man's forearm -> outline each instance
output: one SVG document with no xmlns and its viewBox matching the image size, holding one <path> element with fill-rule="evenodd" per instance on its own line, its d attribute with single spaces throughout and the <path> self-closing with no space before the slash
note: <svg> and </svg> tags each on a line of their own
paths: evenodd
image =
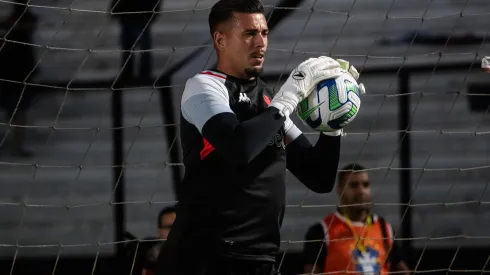
<svg viewBox="0 0 490 275">
<path fill-rule="evenodd" d="M 272 138 L 280 129 L 286 118 L 278 116 L 278 110 L 272 107 L 268 109 L 261 114 L 249 120 L 240 123 L 234 114 L 228 113 L 219 114 L 211 118 L 203 127 L 202 134 L 216 149 L 219 154 L 232 163 L 243 165 L 251 161 L 265 148 Z"/>
<path fill-rule="evenodd" d="M 328 193 L 334 188 L 340 155 L 340 150 L 341 136 L 332 137 L 321 134 L 315 146 L 310 143 L 306 137 L 302 134 L 287 146 L 287 159 L 288 169 L 306 186 L 313 191 L 319 193 Z"/>
</svg>

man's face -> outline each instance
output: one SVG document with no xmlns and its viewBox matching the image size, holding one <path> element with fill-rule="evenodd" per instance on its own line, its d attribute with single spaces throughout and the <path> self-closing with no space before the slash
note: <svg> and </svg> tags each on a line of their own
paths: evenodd
<svg viewBox="0 0 490 275">
<path fill-rule="evenodd" d="M 176 215 L 173 211 L 172 213 L 168 213 L 162 216 L 160 222 L 160 226 L 158 230 L 159 238 L 162 239 L 167 239 L 168 235 L 173 224 L 175 220 Z"/>
<path fill-rule="evenodd" d="M 268 43 L 268 29 L 266 19 L 264 15 L 260 13 L 249 14 L 247 13 L 234 13 L 234 18 L 225 24 L 222 32 L 215 36 L 215 41 L 220 52 L 221 58 L 220 62 L 227 63 L 227 67 L 231 68 L 236 71 L 249 77 L 255 77 L 261 74 Z"/>
<path fill-rule="evenodd" d="M 345 207 L 348 206 L 347 210 L 352 210 L 356 211 L 369 210 L 370 206 L 369 204 L 371 201 L 371 191 L 370 184 L 367 172 L 356 172 L 352 173 L 348 173 L 343 176 L 337 190 L 340 200 L 341 205 Z"/>
</svg>

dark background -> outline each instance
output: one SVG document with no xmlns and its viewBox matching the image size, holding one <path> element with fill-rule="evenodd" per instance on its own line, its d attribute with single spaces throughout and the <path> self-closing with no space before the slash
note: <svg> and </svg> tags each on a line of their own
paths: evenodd
<svg viewBox="0 0 490 275">
<path fill-rule="evenodd" d="M 343 162 L 359 159 L 373 170 L 378 194 L 375 207 L 394 224 L 397 240 L 402 243 L 410 268 L 419 273 L 455 274 L 482 273 L 490 271 L 489 222 L 488 214 L 489 176 L 488 118 L 490 93 L 489 76 L 479 71 L 481 57 L 490 54 L 487 47 L 488 17 L 484 15 L 489 4 L 485 1 L 439 1 L 425 2 L 379 1 L 375 3 L 339 1 L 317 3 L 315 13 L 308 6 L 312 1 L 287 1 L 268 1 L 270 14 L 271 41 L 277 41 L 271 48 L 264 79 L 276 88 L 286 78 L 289 67 L 315 52 L 338 55 L 353 62 L 359 69 L 368 89 L 361 114 L 349 128 L 343 149 Z M 128 130 L 128 120 L 134 119 L 129 112 L 135 112 L 127 102 L 134 90 L 145 87 L 153 93 L 152 104 L 161 120 L 158 127 L 166 129 L 158 133 L 159 143 L 173 144 L 178 137 L 177 118 L 179 97 L 185 78 L 205 67 L 211 67 L 214 59 L 206 57 L 210 49 L 186 49 L 184 43 L 197 46 L 206 39 L 196 40 L 194 35 L 178 40 L 184 32 L 179 30 L 164 37 L 167 53 L 156 56 L 158 71 L 153 79 L 144 82 L 121 79 L 101 73 L 120 55 L 115 51 L 95 53 L 86 60 L 79 54 L 87 51 L 49 49 L 40 64 L 48 64 L 31 88 L 44 95 L 56 95 L 63 98 L 62 104 L 53 103 L 43 110 L 49 116 L 59 111 L 61 118 L 80 117 L 87 125 L 74 125 L 74 121 L 55 118 L 58 124 L 36 125 L 40 132 L 30 139 L 35 144 L 40 136 L 46 157 L 33 161 L 1 159 L 2 176 L 22 174 L 22 178 L 3 178 L 0 182 L 2 200 L 1 229 L 11 234 L 2 236 L 0 250 L 5 257 L 0 261 L 0 274 L 128 274 L 134 254 L 127 244 L 116 244 L 114 256 L 102 248 L 82 255 L 57 253 L 58 246 L 44 246 L 42 239 L 31 242 L 16 237 L 18 232 L 33 236 L 58 233 L 56 216 L 61 214 L 48 207 L 40 213 L 34 201 L 24 206 L 23 196 L 35 197 L 40 193 L 52 193 L 54 197 L 42 197 L 44 204 L 52 204 L 66 187 L 82 197 L 97 197 L 99 191 L 84 189 L 83 175 L 78 186 L 60 177 L 59 182 L 40 181 L 48 175 L 42 172 L 51 169 L 53 174 L 62 174 L 63 165 L 73 167 L 76 180 L 78 171 L 88 171 L 96 175 L 99 168 L 109 172 L 111 180 L 97 183 L 97 188 L 104 188 L 111 198 L 105 198 L 106 222 L 110 242 L 127 240 L 125 233 L 130 232 L 141 238 L 153 230 L 157 211 L 173 198 L 178 199 L 178 183 L 182 175 L 179 150 L 158 147 L 150 152 L 165 157 L 163 178 L 169 189 L 146 186 L 128 165 L 129 148 L 135 140 L 147 141 L 146 128 L 140 124 Z M 51 45 L 82 49 L 98 48 L 86 42 L 91 24 L 102 25 L 100 17 L 108 14 L 29 7 L 43 14 L 50 25 L 44 29 L 53 30 L 61 24 L 68 30 L 69 36 L 59 36 Z M 302 231 L 291 233 L 291 223 L 299 223 L 303 228 L 335 208 L 334 199 L 306 194 L 292 179 L 288 184 L 288 219 L 283 236 L 284 240 L 301 241 Z M 403 36 L 409 28 L 437 33 L 450 34 L 442 43 L 428 46 L 419 40 L 408 41 L 407 45 L 369 48 L 366 37 L 377 36 L 383 27 L 393 37 Z M 89 159 L 100 159 L 102 155 L 108 160 L 102 168 L 78 160 L 83 158 L 67 149 L 58 160 L 46 137 L 58 141 L 68 137 L 57 135 L 70 131 L 71 139 L 82 138 L 88 144 L 107 150 Z M 166 13 L 157 29 L 160 39 L 174 22 L 203 25 L 207 10 L 197 11 L 190 8 L 187 13 L 197 16 L 191 20 L 179 12 Z M 284 256 L 278 259 L 283 274 L 298 274 L 303 269 L 299 246 L 285 245 Z M 83 97 L 101 96 L 90 104 L 105 100 L 105 124 L 95 124 L 88 118 L 92 105 L 83 105 Z M 474 31 L 483 38 L 478 43 L 448 46 L 451 35 Z M 98 215 L 101 208 L 80 207 L 67 213 L 83 224 Z M 149 199 L 138 204 L 153 207 L 136 210 L 134 193 L 164 194 L 164 199 Z M 92 73 L 83 79 L 61 77 L 67 72 L 74 71 L 83 61 Z M 139 162 L 152 163 L 156 158 L 147 151 Z M 92 1 L 84 8 L 94 11 L 100 4 Z M 200 37 L 206 37 L 207 31 L 189 28 Z M 78 242 L 95 244 L 82 236 L 75 236 Z M 49 250 L 52 256 L 36 256 L 37 252 Z M 451 13 L 439 8 L 446 5 L 454 5 Z M 394 2 L 393 14 L 388 21 L 385 17 Z M 97 138 L 83 136 L 82 132 L 97 133 Z M 353 15 L 374 15 L 369 21 Z M 98 146 L 100 136 L 106 137 L 108 142 Z M 68 6 L 59 1 L 48 6 Z M 11 3 L 0 3 L 2 12 Z M 117 30 L 109 28 L 108 33 L 114 37 Z M 302 5 L 301 11 L 290 9 Z M 335 15 L 324 11 L 340 11 Z M 17 223 L 21 216 L 26 222 Z M 30 223 L 36 216 L 40 221 Z M 9 127 L 4 119 L 2 126 Z M 197 6 L 209 6 L 207 2 Z"/>
</svg>

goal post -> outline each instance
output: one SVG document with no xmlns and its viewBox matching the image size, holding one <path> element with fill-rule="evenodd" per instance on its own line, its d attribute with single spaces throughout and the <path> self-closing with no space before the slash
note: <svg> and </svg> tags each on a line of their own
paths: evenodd
<svg viewBox="0 0 490 275">
<path fill-rule="evenodd" d="M 158 18 L 151 26 L 151 48 L 143 51 L 138 46 L 126 51 L 121 48 L 121 26 L 109 8 L 109 0 L 95 1 L 32 0 L 24 2 L 0 0 L 0 40 L 1 143 L 0 160 L 0 252 L 2 273 L 13 274 L 36 271 L 35 263 L 43 263 L 37 274 L 60 274 L 74 271 L 85 274 L 102 274 L 116 264 L 113 260 L 118 246 L 146 242 L 144 238 L 157 235 L 156 216 L 161 209 L 178 201 L 172 184 L 178 181 L 183 170 L 179 145 L 179 102 L 186 79 L 202 70 L 212 68 L 216 61 L 207 26 L 207 16 L 214 0 L 164 0 L 161 9 L 152 13 Z M 262 0 L 272 27 L 263 78 L 276 92 L 293 68 L 308 57 L 326 55 L 350 61 L 359 71 L 368 93 L 362 97 L 362 107 L 354 122 L 346 128 L 342 143 L 340 166 L 356 161 L 367 167 L 372 184 L 373 210 L 392 224 L 396 240 L 403 243 L 410 269 L 416 272 L 487 272 L 490 241 L 489 229 L 490 173 L 490 108 L 489 43 L 490 7 L 485 0 L 432 0 L 411 2 L 396 0 L 317 0 L 291 1 Z M 338 206 L 336 193 L 316 194 L 306 189 L 292 174 L 287 174 L 287 203 L 278 262 L 284 275 L 302 272 L 301 254 L 307 229 Z M 143 53 L 151 53 L 152 75 L 148 79 L 130 80 L 121 77 L 123 51 L 130 52 L 137 68 Z M 25 147 L 33 152 L 31 156 L 10 155 L 9 148 L 15 143 L 16 129 L 25 129 Z M 16 102 L 8 104 L 4 96 L 6 90 L 20 92 Z M 313 143 L 317 135 L 295 118 L 297 124 Z M 20 31 L 29 15 L 36 19 L 34 27 L 27 27 L 30 33 Z M 21 77 L 11 73 L 23 64 L 30 64 Z M 20 7 L 18 16 L 10 18 L 13 7 Z M 137 239 L 121 240 L 126 231 Z M 16 120 L 19 114 L 26 114 L 27 120 Z M 33 60 L 23 59 L 33 53 Z"/>
</svg>

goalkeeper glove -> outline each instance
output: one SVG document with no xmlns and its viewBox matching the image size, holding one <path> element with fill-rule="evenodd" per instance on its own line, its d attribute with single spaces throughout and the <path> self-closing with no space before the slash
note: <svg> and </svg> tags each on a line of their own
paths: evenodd
<svg viewBox="0 0 490 275">
<path fill-rule="evenodd" d="M 351 75 L 356 81 L 358 80 L 360 75 L 357 70 L 354 66 L 350 66 L 350 63 L 347 61 L 342 59 L 338 59 L 336 60 L 340 65 L 340 67 Z M 358 84 L 360 91 L 361 95 L 365 94 L 366 93 L 365 86 L 361 83 Z"/>
<path fill-rule="evenodd" d="M 340 59 L 335 60 L 339 63 L 341 68 L 345 71 L 349 73 L 356 81 L 358 80 L 360 75 L 357 70 L 354 66 L 350 66 L 350 64 L 347 60 Z M 338 130 L 330 132 L 321 132 L 324 134 L 330 136 L 334 136 L 345 135 L 342 128 Z M 357 85 L 359 86 L 360 94 L 362 95 L 366 93 L 365 87 L 361 82 Z"/>
<path fill-rule="evenodd" d="M 323 80 L 337 77 L 341 75 L 343 71 L 338 61 L 326 56 L 321 56 L 317 58 L 310 58 L 302 63 L 295 69 L 293 71 L 272 100 L 270 106 L 277 107 L 280 111 L 281 115 L 288 117 L 296 109 L 297 105 L 313 91 L 317 83 Z"/>
</svg>

